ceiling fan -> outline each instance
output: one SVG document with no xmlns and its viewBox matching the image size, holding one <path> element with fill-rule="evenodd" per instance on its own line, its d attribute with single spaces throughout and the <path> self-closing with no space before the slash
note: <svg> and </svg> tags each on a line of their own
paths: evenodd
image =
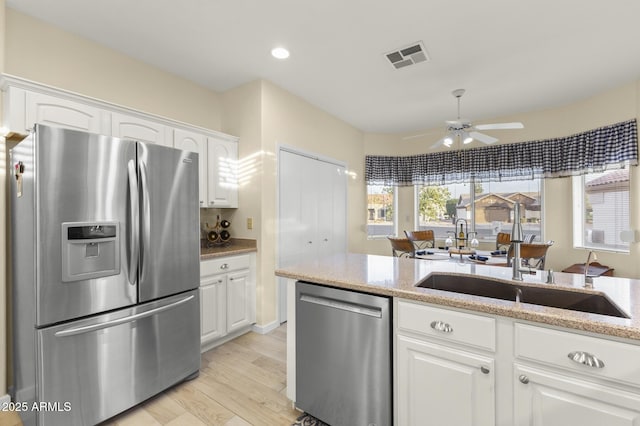
<svg viewBox="0 0 640 426">
<path fill-rule="evenodd" d="M 452 91 L 452 95 L 457 98 L 458 106 L 458 120 L 446 121 L 447 129 L 448 132 L 446 136 L 436 142 L 432 147 L 433 148 L 443 145 L 450 147 L 457 138 L 461 140 L 463 144 L 471 143 L 474 139 L 486 144 L 490 144 L 499 140 L 497 138 L 481 133 L 475 130 L 493 130 L 520 129 L 524 128 L 523 124 L 519 122 L 484 124 L 474 125 L 468 120 L 460 118 L 460 99 L 465 92 L 465 89 L 457 89 Z"/>
</svg>

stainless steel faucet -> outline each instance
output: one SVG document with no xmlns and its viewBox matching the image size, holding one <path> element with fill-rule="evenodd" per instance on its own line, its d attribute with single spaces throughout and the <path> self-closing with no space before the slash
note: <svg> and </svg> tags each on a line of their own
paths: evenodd
<svg viewBox="0 0 640 426">
<path fill-rule="evenodd" d="M 588 275 L 588 272 L 591 261 L 595 261 L 597 260 L 597 256 L 593 251 L 589 251 L 585 265 L 584 274 L 584 280 L 585 284 L 584 286 L 588 288 L 592 288 L 593 286 L 593 277 Z"/>
<path fill-rule="evenodd" d="M 519 203 L 514 203 L 514 220 L 511 235 L 511 244 L 513 244 L 512 275 L 513 280 L 523 281 L 522 272 L 528 273 L 532 272 L 530 268 L 522 268 L 521 264 L 520 245 L 524 241 L 524 236 L 521 224 L 520 213 L 520 207 Z"/>
</svg>

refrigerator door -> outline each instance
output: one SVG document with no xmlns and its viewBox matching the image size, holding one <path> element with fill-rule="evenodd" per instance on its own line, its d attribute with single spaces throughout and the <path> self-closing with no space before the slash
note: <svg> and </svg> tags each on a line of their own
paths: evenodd
<svg viewBox="0 0 640 426">
<path fill-rule="evenodd" d="M 137 221 L 131 221 L 137 207 L 137 187 L 135 171 L 135 143 L 95 134 L 36 125 L 34 149 L 24 155 L 31 156 L 35 175 L 33 181 L 25 179 L 25 184 L 35 185 L 36 232 L 33 250 L 36 255 L 35 268 L 36 284 L 36 325 L 40 326 L 128 306 L 136 303 L 137 290 L 136 265 L 135 261 Z"/>
<path fill-rule="evenodd" d="M 45 401 L 52 408 L 37 413 L 37 424 L 45 426 L 64 426 L 97 424 L 147 399 L 170 386 L 198 373 L 200 362 L 199 307 L 199 294 L 196 290 L 172 297 L 86 319 L 45 328 L 37 331 L 39 388 L 39 401 Z"/>
<path fill-rule="evenodd" d="M 150 144 L 138 143 L 138 167 L 140 186 L 141 239 L 139 301 L 144 302 L 199 287 L 200 247 L 198 181 L 198 154 L 191 152 Z"/>
</svg>

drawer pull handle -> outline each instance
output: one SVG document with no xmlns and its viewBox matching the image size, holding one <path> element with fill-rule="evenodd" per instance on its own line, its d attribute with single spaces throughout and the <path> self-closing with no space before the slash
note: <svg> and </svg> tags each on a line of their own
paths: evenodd
<svg viewBox="0 0 640 426">
<path fill-rule="evenodd" d="M 447 333 L 452 333 L 453 329 L 449 324 L 442 321 L 432 321 L 430 325 L 432 329 L 433 329 L 440 332 Z"/>
<path fill-rule="evenodd" d="M 568 358 L 577 363 L 585 365 L 590 367 L 597 368 L 603 368 L 605 365 L 605 363 L 594 355 L 581 351 L 575 351 L 568 354 Z"/>
<path fill-rule="evenodd" d="M 519 381 L 524 384 L 528 384 L 529 382 L 529 377 L 523 374 L 519 376 Z"/>
<path fill-rule="evenodd" d="M 483 374 L 488 374 L 490 373 L 490 369 L 489 368 L 485 366 L 481 366 L 480 369 Z"/>
</svg>

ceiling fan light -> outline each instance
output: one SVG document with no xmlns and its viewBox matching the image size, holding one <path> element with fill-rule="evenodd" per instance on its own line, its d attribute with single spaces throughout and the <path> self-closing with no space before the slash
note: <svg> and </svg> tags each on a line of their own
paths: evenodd
<svg viewBox="0 0 640 426">
<path fill-rule="evenodd" d="M 444 143 L 445 146 L 450 147 L 453 143 L 453 137 L 451 135 L 447 135 L 444 139 L 443 143 Z"/>
<path fill-rule="evenodd" d="M 463 144 L 468 144 L 472 142 L 473 140 L 469 133 L 465 132 L 464 131 L 462 135 L 463 139 Z"/>
</svg>

